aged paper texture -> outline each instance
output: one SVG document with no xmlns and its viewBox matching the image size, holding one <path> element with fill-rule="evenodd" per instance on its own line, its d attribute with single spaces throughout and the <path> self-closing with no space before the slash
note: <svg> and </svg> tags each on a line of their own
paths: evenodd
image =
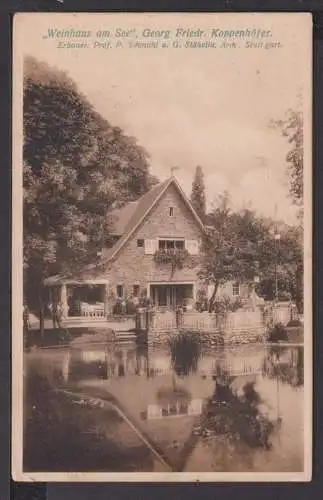
<svg viewBox="0 0 323 500">
<path fill-rule="evenodd" d="M 13 39 L 13 217 L 12 334 L 13 382 L 12 471 L 16 481 L 310 481 L 312 464 L 312 182 L 311 178 L 312 64 L 312 18 L 306 14 L 75 14 L 32 13 L 15 15 Z"/>
</svg>

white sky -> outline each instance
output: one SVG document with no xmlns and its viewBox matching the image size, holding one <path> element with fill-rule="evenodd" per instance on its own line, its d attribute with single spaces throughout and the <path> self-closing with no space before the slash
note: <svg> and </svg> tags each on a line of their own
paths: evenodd
<svg viewBox="0 0 323 500">
<path fill-rule="evenodd" d="M 169 175 L 171 165 L 180 167 L 176 174 L 185 191 L 189 194 L 196 165 L 201 165 L 204 170 L 208 205 L 224 190 L 228 190 L 237 209 L 248 204 L 264 215 L 274 215 L 277 204 L 277 216 L 289 223 L 295 222 L 295 209 L 287 195 L 286 156 L 288 145 L 285 138 L 268 127 L 270 119 L 281 119 L 288 108 L 297 106 L 299 94 L 304 93 L 308 77 L 304 69 L 308 56 L 308 47 L 300 35 L 301 25 L 299 17 L 292 24 L 289 18 L 274 17 L 260 18 L 235 18 L 180 16 L 150 16 L 146 22 L 137 15 L 126 20 L 120 16 L 93 15 L 61 17 L 45 14 L 21 24 L 24 52 L 68 72 L 96 109 L 114 125 L 121 127 L 126 134 L 133 135 L 150 155 L 151 171 L 162 180 Z M 166 49 L 77 50 L 57 49 L 54 41 L 41 39 L 48 27 L 97 29 L 101 27 L 134 26 L 145 27 L 200 26 L 204 24 L 224 28 L 264 27 L 272 29 L 274 40 L 280 40 L 285 47 L 276 50 L 242 49 Z"/>
</svg>

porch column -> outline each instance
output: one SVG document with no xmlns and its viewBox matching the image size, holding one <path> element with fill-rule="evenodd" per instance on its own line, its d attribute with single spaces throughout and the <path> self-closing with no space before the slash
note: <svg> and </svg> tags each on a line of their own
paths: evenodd
<svg viewBox="0 0 323 500">
<path fill-rule="evenodd" d="M 122 361 L 124 365 L 124 366 L 126 370 L 127 362 L 127 353 L 128 355 L 127 351 L 124 350 L 122 353 Z"/>
<path fill-rule="evenodd" d="M 254 311 L 256 308 L 256 296 L 255 285 L 254 283 L 250 285 L 249 294 L 249 300 L 250 306 Z"/>
<path fill-rule="evenodd" d="M 109 299 L 108 286 L 109 285 L 105 284 L 102 286 L 104 287 L 103 294 L 104 310 L 104 314 L 105 318 L 108 316 L 109 312 Z"/>
<path fill-rule="evenodd" d="M 171 301 L 171 290 L 169 286 L 167 286 L 166 289 L 166 303 L 168 308 L 170 307 Z"/>
<path fill-rule="evenodd" d="M 61 285 L 60 301 L 62 308 L 62 314 L 63 318 L 67 318 L 68 316 L 68 311 L 67 292 L 67 286 L 68 285 L 65 284 Z"/>
<path fill-rule="evenodd" d="M 48 289 L 48 294 L 49 304 L 51 304 L 52 306 L 53 302 L 53 295 L 51 286 L 49 286 Z"/>
<path fill-rule="evenodd" d="M 196 283 L 193 283 L 192 286 L 192 291 L 194 307 L 195 307 L 196 302 L 197 298 L 197 287 Z"/>
<path fill-rule="evenodd" d="M 256 292 L 255 285 L 253 285 L 252 295 L 253 299 L 253 309 L 256 310 L 257 304 Z"/>
</svg>

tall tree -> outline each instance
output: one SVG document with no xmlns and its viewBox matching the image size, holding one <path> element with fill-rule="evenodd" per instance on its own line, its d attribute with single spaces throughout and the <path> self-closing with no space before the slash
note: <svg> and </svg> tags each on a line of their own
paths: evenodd
<svg viewBox="0 0 323 500">
<path fill-rule="evenodd" d="M 203 171 L 201 166 L 197 166 L 196 169 L 194 179 L 192 185 L 192 190 L 190 198 L 192 205 L 203 222 L 205 218 L 206 208 L 206 202 L 205 191 L 204 176 Z"/>
<path fill-rule="evenodd" d="M 304 195 L 303 191 L 304 185 L 303 171 L 304 151 L 303 140 L 304 142 L 303 117 L 302 109 L 298 108 L 294 110 L 290 108 L 286 113 L 284 119 L 271 121 L 271 125 L 279 129 L 284 137 L 286 137 L 291 147 L 286 155 L 287 169 L 289 176 L 289 193 L 295 205 L 299 207 L 299 228 L 295 229 L 294 239 L 295 245 L 294 250 L 297 264 L 295 272 L 295 277 L 296 303 L 300 312 L 303 312 L 303 272 L 304 268 L 303 241 L 303 201 Z"/>
<path fill-rule="evenodd" d="M 303 157 L 304 153 L 303 148 L 303 140 L 304 136 L 303 131 L 303 114 L 301 110 L 297 109 L 295 110 L 289 109 L 286 114 L 284 119 L 272 121 L 272 126 L 279 128 L 281 131 L 283 136 L 286 137 L 291 147 L 286 156 L 286 161 L 288 166 L 289 180 L 289 191 L 293 201 L 296 205 L 302 207 L 303 203 Z"/>
<path fill-rule="evenodd" d="M 258 216 L 253 211 L 246 209 L 239 212 L 233 212 L 230 208 L 229 198 L 228 194 L 224 194 L 219 199 L 217 206 L 207 218 L 209 230 L 204 239 L 204 256 L 201 266 L 200 276 L 206 283 L 214 285 L 213 292 L 209 304 L 209 311 L 213 308 L 219 286 L 233 280 L 253 284 L 256 276 L 260 279 L 257 288 L 258 294 L 268 300 L 273 300 L 276 296 L 276 281 L 278 284 L 279 298 L 290 298 L 295 300 L 300 311 L 302 310 L 302 288 L 299 278 L 302 268 L 302 247 L 298 228 L 281 227 L 279 243 L 275 237 L 275 222 Z"/>
<path fill-rule="evenodd" d="M 35 298 L 42 317 L 42 284 L 45 277 L 93 261 L 102 244 L 102 235 L 109 232 L 106 214 L 109 207 L 114 203 L 120 204 L 136 199 L 148 190 L 156 181 L 149 173 L 148 155 L 143 148 L 136 144 L 136 139 L 125 135 L 120 128 L 113 126 L 95 111 L 91 104 L 79 91 L 73 80 L 64 73 L 29 57 L 25 59 L 24 78 L 24 246 L 24 275 L 26 295 L 32 306 L 36 307 Z"/>
<path fill-rule="evenodd" d="M 239 220 L 236 215 L 230 208 L 230 201 L 228 193 L 225 193 L 219 197 L 218 205 L 208 217 L 208 231 L 204 239 L 204 256 L 202 262 L 200 274 L 200 278 L 209 284 L 213 284 L 213 291 L 209 303 L 209 312 L 213 310 L 214 304 L 219 286 L 229 281 L 235 280 L 247 282 L 253 282 L 254 278 L 259 273 L 259 264 L 258 260 L 257 247 L 253 240 L 255 229 L 251 221 L 250 211 L 245 211 L 244 215 L 245 221 Z"/>
</svg>

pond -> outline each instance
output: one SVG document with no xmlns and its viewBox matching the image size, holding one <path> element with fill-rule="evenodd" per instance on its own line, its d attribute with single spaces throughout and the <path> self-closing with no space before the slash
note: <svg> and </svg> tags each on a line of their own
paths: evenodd
<svg viewBox="0 0 323 500">
<path fill-rule="evenodd" d="M 154 347 L 134 342 L 85 343 L 79 342 L 66 347 L 35 349 L 24 354 L 24 471 L 29 472 L 170 472 L 301 472 L 303 468 L 303 347 L 272 347 L 257 345 L 221 348 L 203 348 L 195 336 L 179 335 L 168 347 Z"/>
</svg>

